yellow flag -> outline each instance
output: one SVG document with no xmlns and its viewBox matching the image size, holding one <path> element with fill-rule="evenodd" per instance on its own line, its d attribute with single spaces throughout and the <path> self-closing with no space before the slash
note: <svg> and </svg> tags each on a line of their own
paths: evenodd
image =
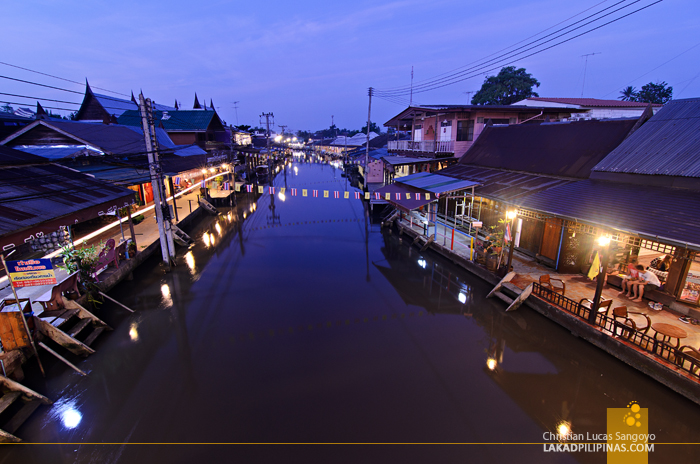
<svg viewBox="0 0 700 464">
<path fill-rule="evenodd" d="M 406 199 L 411 199 L 411 194 L 409 193 L 404 194 L 406 195 Z"/>
<path fill-rule="evenodd" d="M 369 192 L 365 192 L 364 197 L 365 200 L 369 200 L 370 198 L 370 194 Z"/>
<path fill-rule="evenodd" d="M 258 193 L 263 194 L 264 192 L 264 187 L 262 186 L 258 186 Z"/>
<path fill-rule="evenodd" d="M 286 191 L 286 188 L 285 187 L 281 187 L 280 189 L 280 193 L 284 195 Z"/>
<path fill-rule="evenodd" d="M 307 189 L 302 189 L 302 195 L 303 197 L 307 197 Z"/>
<path fill-rule="evenodd" d="M 599 256 L 597 250 L 594 257 L 594 258 L 587 276 L 590 280 L 593 280 L 599 273 L 601 264 L 600 261 Z"/>
<path fill-rule="evenodd" d="M 234 187 L 236 192 L 239 192 L 241 190 L 241 186 L 243 185 L 234 182 Z"/>
<path fill-rule="evenodd" d="M 349 197 L 349 193 L 350 192 L 346 191 L 344 193 L 344 199 L 348 199 Z"/>
<path fill-rule="evenodd" d="M 390 200 L 391 198 L 391 194 L 389 193 L 385 193 L 385 200 Z"/>
<path fill-rule="evenodd" d="M 430 193 L 426 193 L 425 196 L 426 200 L 430 200 Z"/>
<path fill-rule="evenodd" d="M 329 191 L 325 190 L 324 189 L 323 196 L 325 198 L 329 198 Z"/>
</svg>

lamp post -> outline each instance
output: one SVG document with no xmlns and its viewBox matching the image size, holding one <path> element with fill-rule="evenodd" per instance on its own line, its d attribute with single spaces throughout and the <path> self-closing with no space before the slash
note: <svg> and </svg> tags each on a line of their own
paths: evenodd
<svg viewBox="0 0 700 464">
<path fill-rule="evenodd" d="M 506 269 L 506 273 L 510 271 L 514 249 L 514 238 L 513 222 L 517 215 L 517 210 L 511 210 L 506 213 L 506 217 L 510 224 L 510 238 L 509 251 Z"/>
<path fill-rule="evenodd" d="M 588 318 L 588 322 L 594 325 L 596 324 L 596 318 L 600 304 L 600 300 L 602 293 L 603 286 L 607 269 L 608 259 L 608 255 L 607 251 L 610 241 L 610 237 L 606 236 L 600 236 L 597 241 L 598 241 L 600 252 L 600 257 L 601 269 L 597 276 L 597 282 L 595 295 L 591 307 L 591 311 Z"/>
</svg>

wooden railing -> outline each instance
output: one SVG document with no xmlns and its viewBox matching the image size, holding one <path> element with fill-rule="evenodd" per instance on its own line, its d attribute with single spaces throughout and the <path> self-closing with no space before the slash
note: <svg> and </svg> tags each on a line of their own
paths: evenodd
<svg viewBox="0 0 700 464">
<path fill-rule="evenodd" d="M 695 380 L 700 382 L 700 360 L 664 342 L 635 329 L 600 312 L 596 317 L 595 326 L 600 328 L 604 332 L 611 336 L 617 337 L 638 349 L 675 365 L 688 374 Z M 588 317 L 591 309 L 586 307 L 575 301 L 540 285 L 535 281 L 532 293 L 542 299 L 588 322 Z"/>
<path fill-rule="evenodd" d="M 409 151 L 429 153 L 454 153 L 454 141 L 388 141 L 388 151 Z"/>
</svg>

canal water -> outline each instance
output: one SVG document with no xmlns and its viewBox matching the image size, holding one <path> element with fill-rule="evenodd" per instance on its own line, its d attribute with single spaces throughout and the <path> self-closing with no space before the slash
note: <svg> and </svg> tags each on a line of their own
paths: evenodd
<svg viewBox="0 0 700 464">
<path fill-rule="evenodd" d="M 81 377 L 61 364 L 48 361 L 46 381 L 28 363 L 26 383 L 55 401 L 54 405 L 40 408 L 16 434 L 35 445 L 7 446 L 0 451 L 0 463 L 31 462 L 71 463 L 312 462 L 468 462 L 605 463 L 603 453 L 544 453 L 545 432 L 568 431 L 581 434 L 606 434 L 606 408 L 624 408 L 634 400 L 649 411 L 649 431 L 658 443 L 698 442 L 699 407 L 525 307 L 506 315 L 502 301 L 484 298 L 490 289 L 485 283 L 430 251 L 424 253 L 379 226 L 339 169 L 329 165 L 295 161 L 274 176 L 275 194 L 240 193 L 238 206 L 216 218 L 206 217 L 191 232 L 197 244 L 188 251 L 180 250 L 177 268 L 166 274 L 154 259 L 140 268 L 132 281 L 120 283 L 110 294 L 137 312 L 132 315 L 107 302 L 95 311 L 115 329 L 99 338 L 95 354 L 86 359 L 71 358 L 90 376 Z M 648 462 L 691 462 L 698 457 L 698 447 L 657 444 Z"/>
</svg>

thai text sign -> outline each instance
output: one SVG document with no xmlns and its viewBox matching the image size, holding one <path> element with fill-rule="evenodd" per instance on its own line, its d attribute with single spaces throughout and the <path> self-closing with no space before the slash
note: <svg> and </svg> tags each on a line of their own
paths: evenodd
<svg viewBox="0 0 700 464">
<path fill-rule="evenodd" d="M 50 259 L 30 259 L 18 261 L 6 261 L 7 268 L 9 277 L 14 287 L 16 288 L 45 285 L 55 285 L 57 282 Z"/>
</svg>

